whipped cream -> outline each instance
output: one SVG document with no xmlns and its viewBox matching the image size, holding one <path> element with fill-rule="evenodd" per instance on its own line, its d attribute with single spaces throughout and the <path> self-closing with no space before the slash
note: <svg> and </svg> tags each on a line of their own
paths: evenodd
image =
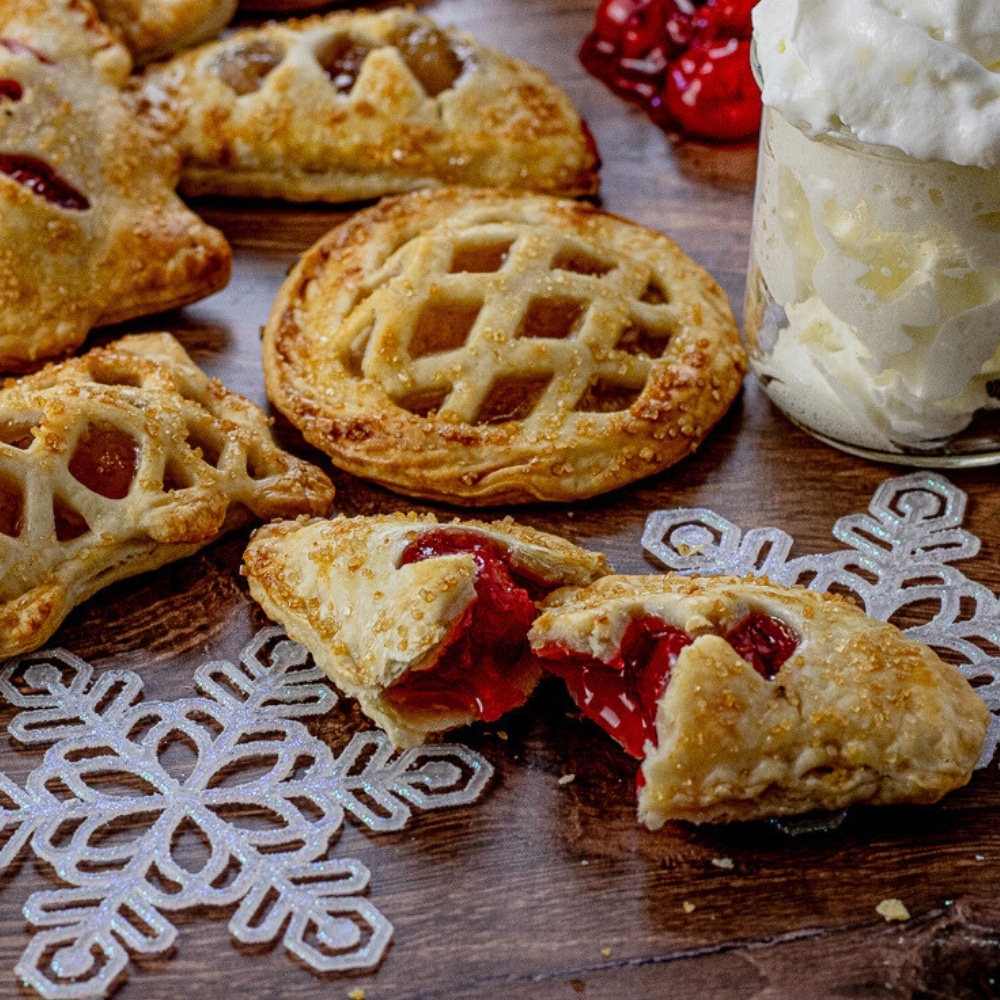
<svg viewBox="0 0 1000 1000">
<path fill-rule="evenodd" d="M 765 115 L 746 317 L 751 364 L 772 398 L 791 418 L 831 439 L 869 450 L 890 453 L 929 447 L 964 430 L 977 413 L 1000 409 L 1000 171 L 894 156 L 875 156 L 832 142 L 814 141 L 769 109 Z"/>
<path fill-rule="evenodd" d="M 1000 167 L 1000 0 L 759 0 L 752 13 L 757 57 L 763 77 L 763 101 L 808 134 L 849 135 L 865 143 L 894 147 L 916 158 L 991 168 Z"/>
</svg>

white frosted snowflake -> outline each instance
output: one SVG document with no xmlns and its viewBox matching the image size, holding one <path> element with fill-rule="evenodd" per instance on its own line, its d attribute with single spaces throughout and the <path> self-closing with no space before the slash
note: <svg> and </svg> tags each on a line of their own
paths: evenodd
<svg viewBox="0 0 1000 1000">
<path fill-rule="evenodd" d="M 985 587 L 969 579 L 949 563 L 977 555 L 981 541 L 962 527 L 967 495 L 939 474 L 923 472 L 885 481 L 874 494 L 867 514 L 853 514 L 837 520 L 831 533 L 849 548 L 829 553 L 789 558 L 793 538 L 776 527 L 743 530 L 710 510 L 695 508 L 653 512 L 647 519 L 641 544 L 664 567 L 680 573 L 760 575 L 784 584 L 799 584 L 817 590 L 853 593 L 870 616 L 887 622 L 905 608 L 923 611 L 925 620 L 905 629 L 908 635 L 942 651 L 950 651 L 953 659 L 993 713 L 979 767 L 990 763 L 1000 738 L 1000 599 Z"/>
<path fill-rule="evenodd" d="M 237 665 L 217 660 L 197 669 L 194 681 L 202 696 L 167 702 L 142 702 L 139 675 L 114 669 L 96 676 L 92 666 L 63 650 L 45 651 L 10 661 L 0 672 L 0 693 L 21 710 L 9 725 L 11 735 L 24 744 L 49 746 L 23 788 L 0 772 L 0 873 L 10 868 L 25 845 L 52 868 L 66 887 L 35 892 L 23 911 L 36 932 L 15 970 L 26 984 L 48 999 L 101 997 L 125 971 L 130 954 L 158 954 L 172 947 L 177 933 L 169 914 L 203 905 L 236 906 L 228 928 L 238 942 L 259 944 L 279 941 L 306 964 L 319 971 L 375 968 L 389 944 L 393 926 L 363 894 L 370 874 L 361 862 L 329 855 L 347 813 L 373 831 L 398 830 L 408 822 L 412 808 L 433 809 L 475 801 L 493 774 L 489 762 L 464 747 L 439 744 L 397 754 L 381 731 L 360 732 L 337 757 L 297 719 L 326 712 L 338 700 L 305 650 L 274 627 L 257 634 Z M 192 839 L 203 846 L 199 865 L 183 852 Z M 188 760 L 183 768 L 171 762 L 179 746 Z"/>
</svg>

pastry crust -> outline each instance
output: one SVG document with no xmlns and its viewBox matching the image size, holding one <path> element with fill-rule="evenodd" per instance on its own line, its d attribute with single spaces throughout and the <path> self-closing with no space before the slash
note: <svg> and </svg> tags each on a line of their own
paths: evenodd
<svg viewBox="0 0 1000 1000">
<path fill-rule="evenodd" d="M 259 408 L 205 375 L 170 334 L 137 334 L 18 380 L 8 380 L 0 394 L 0 658 L 35 649 L 48 640 L 71 609 L 107 585 L 193 553 L 229 530 L 254 519 L 327 513 L 334 489 L 322 471 L 280 450 L 271 439 L 267 417 Z"/>
<path fill-rule="evenodd" d="M 0 78 L 9 82 L 0 101 L 4 123 L 0 149 L 0 371 L 25 371 L 78 348 L 93 327 L 182 306 L 218 290 L 228 281 L 232 253 L 223 235 L 189 211 L 174 193 L 179 167 L 175 152 L 148 133 L 128 110 L 117 87 L 129 62 L 127 53 L 101 27 L 89 4 L 67 0 L 14 0 L 0 11 Z"/>
<path fill-rule="evenodd" d="M 512 568 L 544 583 L 545 589 L 589 583 L 608 571 L 603 556 L 578 547 L 561 538 L 506 520 L 489 523 L 474 521 L 439 523 L 433 515 L 394 515 L 273 523 L 257 528 L 245 552 L 243 569 L 252 595 L 272 619 L 282 624 L 290 637 L 306 646 L 322 669 L 341 690 L 358 701 L 363 711 L 388 733 L 397 745 L 407 747 L 420 744 L 433 734 L 473 722 L 477 717 L 469 711 L 415 711 L 391 697 L 390 687 L 411 672 L 432 668 L 475 598 L 475 559 L 467 553 L 440 556 L 400 565 L 406 548 L 428 530 L 458 528 L 492 540 L 505 553 Z M 537 679 L 537 670 L 520 679 L 525 700 Z"/>
<path fill-rule="evenodd" d="M 566 95 L 541 70 L 478 43 L 471 35 L 438 25 L 408 8 L 391 8 L 378 12 L 340 12 L 246 28 L 144 71 L 133 88 L 134 105 L 183 154 L 182 190 L 186 193 L 345 202 L 449 183 L 542 190 L 577 195 L 596 193 L 598 161 L 593 141 Z"/>
<path fill-rule="evenodd" d="M 584 590 L 554 595 L 530 632 L 533 649 L 562 648 L 610 662 L 631 620 L 650 614 L 696 639 L 679 653 L 655 712 L 655 744 L 647 741 L 639 799 L 639 818 L 653 830 L 669 820 L 716 822 L 843 808 L 851 803 L 929 803 L 967 782 L 981 754 L 990 712 L 958 670 L 892 626 L 870 618 L 846 599 L 797 587 L 787 588 L 758 579 L 700 578 L 670 576 L 606 577 Z M 751 612 L 760 612 L 788 625 L 798 636 L 798 645 L 771 680 L 764 679 L 721 635 Z"/>
<path fill-rule="evenodd" d="M 126 46 L 140 65 L 217 37 L 236 13 L 238 0 L 94 0 L 101 17 Z"/>
<path fill-rule="evenodd" d="M 329 454 L 337 466 L 406 494 L 472 505 L 590 497 L 660 471 L 694 451 L 738 394 L 746 364 L 733 314 L 719 285 L 665 236 L 585 204 L 546 196 L 455 188 L 400 196 L 358 213 L 316 243 L 296 265 L 277 296 L 264 336 L 264 370 L 269 397 L 312 444 Z"/>
</svg>

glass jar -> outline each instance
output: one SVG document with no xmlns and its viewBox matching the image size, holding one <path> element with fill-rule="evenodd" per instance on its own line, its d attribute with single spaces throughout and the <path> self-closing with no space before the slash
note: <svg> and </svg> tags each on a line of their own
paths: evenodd
<svg viewBox="0 0 1000 1000">
<path fill-rule="evenodd" d="M 765 108 L 761 134 L 743 330 L 752 368 L 767 395 L 795 423 L 831 445 L 864 457 L 919 466 L 956 467 L 1000 463 L 1000 171 L 912 158 L 898 151 L 844 139 L 808 136 L 772 108 Z"/>
</svg>

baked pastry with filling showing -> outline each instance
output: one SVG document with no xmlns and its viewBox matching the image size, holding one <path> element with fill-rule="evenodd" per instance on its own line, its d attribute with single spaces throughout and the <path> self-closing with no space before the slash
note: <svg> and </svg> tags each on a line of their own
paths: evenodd
<svg viewBox="0 0 1000 1000">
<path fill-rule="evenodd" d="M 378 11 L 340 12 L 246 28 L 146 69 L 131 88 L 135 107 L 183 156 L 182 190 L 186 193 L 345 202 L 449 183 L 550 191 L 571 195 L 594 194 L 598 186 L 598 159 L 594 142 L 568 97 L 540 69 L 480 44 L 467 33 L 443 26 L 410 9 L 399 7 Z"/>
<path fill-rule="evenodd" d="M 333 487 L 323 472 L 275 446 L 266 416 L 258 407 L 205 375 L 170 334 L 137 334 L 7 384 L 0 391 L 0 659 L 37 648 L 49 639 L 72 608 L 112 582 L 156 568 L 197 551 L 227 531 L 256 519 L 327 513 L 333 500 Z"/>
<path fill-rule="evenodd" d="M 539 677 L 539 668 L 528 654 L 527 633 L 542 598 L 557 587 L 589 583 L 608 571 L 604 558 L 556 536 L 505 519 L 497 522 L 438 522 L 432 515 L 395 515 L 270 523 L 257 529 L 245 552 L 243 569 L 252 595 L 272 619 L 282 624 L 290 637 L 304 644 L 331 680 L 402 747 L 416 746 L 435 734 L 479 720 L 492 721 L 526 701 Z"/>
<path fill-rule="evenodd" d="M 316 243 L 294 268 L 277 297 L 264 333 L 264 370 L 268 394 L 279 410 L 340 467 L 403 493 L 470 505 L 572 500 L 597 495 L 662 470 L 693 452 L 728 408 L 740 389 L 746 364 L 733 315 L 721 287 L 668 237 L 585 204 L 549 196 L 451 188 L 390 198 L 355 215 Z"/>
<path fill-rule="evenodd" d="M 227 284 L 232 253 L 223 235 L 191 212 L 174 193 L 180 169 L 176 153 L 142 127 L 126 106 L 118 89 L 128 72 L 129 57 L 83 0 L 6 0 L 0 8 L 0 238 L 0 371 L 23 372 L 78 348 L 92 328 L 179 307 L 202 298 Z"/>
<path fill-rule="evenodd" d="M 846 599 L 801 588 L 782 587 L 763 580 L 666 576 L 606 577 L 581 590 L 556 593 L 530 631 L 531 646 L 545 668 L 563 677 L 578 707 L 640 761 L 638 817 L 653 830 L 669 820 L 715 822 L 838 809 L 853 803 L 930 803 L 968 781 L 982 751 L 990 712 L 957 669 L 889 624 L 873 620 Z"/>
</svg>

